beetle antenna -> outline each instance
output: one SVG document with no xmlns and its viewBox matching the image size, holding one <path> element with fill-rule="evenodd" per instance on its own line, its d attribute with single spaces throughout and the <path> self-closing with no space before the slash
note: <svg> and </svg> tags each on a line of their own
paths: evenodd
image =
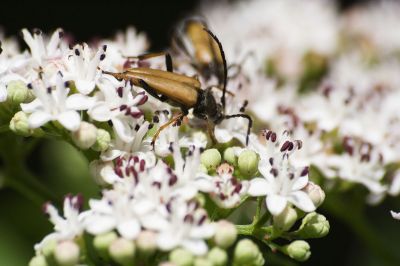
<svg viewBox="0 0 400 266">
<path fill-rule="evenodd" d="M 250 130 L 251 130 L 253 122 L 252 118 L 249 115 L 245 114 L 235 114 L 233 115 L 227 115 L 222 118 L 224 120 L 234 118 L 240 117 L 244 118 L 248 120 L 248 125 L 246 139 L 246 146 L 248 145 L 249 141 Z"/>
<path fill-rule="evenodd" d="M 224 69 L 223 78 L 223 90 L 221 99 L 221 103 L 223 107 L 224 111 L 225 109 L 225 99 L 227 80 L 227 64 L 224 50 L 223 49 L 222 45 L 218 38 L 217 38 L 215 34 L 212 33 L 209 29 L 205 28 L 203 28 L 216 42 L 218 45 L 221 55 L 223 63 L 223 71 Z"/>
</svg>

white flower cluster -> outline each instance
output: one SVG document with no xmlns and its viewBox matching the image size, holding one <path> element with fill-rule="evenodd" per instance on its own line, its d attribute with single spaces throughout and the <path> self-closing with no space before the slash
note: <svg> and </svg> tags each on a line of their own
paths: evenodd
<svg viewBox="0 0 400 266">
<path fill-rule="evenodd" d="M 38 256 L 45 255 L 50 242 L 77 241 L 87 233 L 97 238 L 112 233 L 121 240 L 117 245 L 139 243 L 143 236 L 159 250 L 170 254 L 169 259 L 174 261 L 182 249 L 202 259 L 209 259 L 215 247 L 227 249 L 236 241 L 237 229 L 242 235 L 264 234 L 259 240 L 269 245 L 281 235 L 268 235 L 278 227 L 278 234 L 292 234 L 287 239 L 322 237 L 329 231 L 329 224 L 324 217 L 313 212 L 324 202 L 325 195 L 319 184 L 326 185 L 326 190 L 335 189 L 344 181 L 367 189 L 369 202 L 377 203 L 388 194 L 394 196 L 400 194 L 400 134 L 400 117 L 398 112 L 400 59 L 394 56 L 400 46 L 384 34 L 376 36 L 375 31 L 365 26 L 369 9 L 359 9 L 340 15 L 329 1 L 314 0 L 303 3 L 293 0 L 271 1 L 254 0 L 245 4 L 240 2 L 229 6 L 202 7 L 209 25 L 221 38 L 228 60 L 228 82 L 223 117 L 215 126 L 214 134 L 204 133 L 204 123 L 191 112 L 167 127 L 153 140 L 154 133 L 174 117 L 176 108 L 160 100 L 145 86 L 117 78 L 107 72 L 120 73 L 131 67 L 146 67 L 159 70 L 165 67 L 157 59 L 139 60 L 127 56 L 142 54 L 148 46 L 145 36 L 130 28 L 125 34 L 119 33 L 114 40 L 104 40 L 90 46 L 84 43 L 71 46 L 62 30 L 58 29 L 49 37 L 38 31 L 23 30 L 23 37 L 30 50 L 21 52 L 13 39 L 2 40 L 0 59 L 0 115 L 10 115 L 10 130 L 24 136 L 44 136 L 62 138 L 82 150 L 93 149 L 97 157 L 90 157 L 90 168 L 102 191 L 100 199 L 89 199 L 89 209 L 82 211 L 82 197 L 66 196 L 63 218 L 52 204 L 46 204 L 45 209 L 55 230 L 35 246 Z M 197 75 L 202 88 L 212 88 L 220 77 L 215 73 L 209 77 L 187 61 L 187 55 L 171 49 L 175 71 L 188 77 Z M 227 212 L 237 210 L 257 197 L 260 204 L 252 224 L 235 226 L 222 220 Z M 377 9 L 373 18 L 383 24 L 387 18 L 394 29 L 400 20 L 386 12 L 400 11 L 400 5 L 391 3 L 389 8 Z M 261 266 L 264 262 L 261 252 L 250 243 L 253 258 Z M 303 252 L 297 259 L 304 260 L 309 257 L 309 245 L 300 241 Z M 321 230 L 317 233 L 306 226 L 308 221 L 317 220 Z M 109 245 L 109 254 L 116 263 L 123 257 Z M 255 129 L 248 134 L 249 120 L 245 112 L 252 114 Z M 298 219 L 303 219 L 303 227 L 293 230 Z M 292 257 L 297 256 L 282 247 L 280 251 Z M 215 89 L 214 98 L 218 99 L 223 93 Z M 314 179 L 310 171 L 322 174 Z M 236 265 L 254 265 L 244 261 Z M 211 143 L 215 134 L 218 145 Z M 259 218 L 265 204 L 264 218 Z"/>
</svg>

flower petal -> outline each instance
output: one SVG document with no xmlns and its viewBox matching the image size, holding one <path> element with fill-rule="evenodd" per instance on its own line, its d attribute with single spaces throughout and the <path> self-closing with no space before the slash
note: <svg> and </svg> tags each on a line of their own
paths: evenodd
<svg viewBox="0 0 400 266">
<path fill-rule="evenodd" d="M 271 190 L 270 185 L 264 178 L 255 178 L 250 181 L 250 185 L 247 193 L 252 196 L 264 196 L 268 194 L 270 194 Z"/>
<path fill-rule="evenodd" d="M 94 215 L 92 216 L 88 216 L 88 219 L 84 222 L 86 229 L 86 231 L 90 233 L 91 234 L 96 235 L 108 232 L 115 228 L 115 220 L 113 217 L 109 216 L 102 216 Z"/>
<path fill-rule="evenodd" d="M 182 246 L 195 255 L 200 256 L 204 255 L 207 251 L 208 249 L 206 244 L 204 241 L 204 240 L 187 239 L 182 242 Z"/>
<path fill-rule="evenodd" d="M 116 133 L 117 133 L 121 140 L 122 140 L 127 143 L 128 143 L 132 142 L 134 138 L 132 132 L 132 130 L 126 120 L 118 119 L 119 118 L 114 118 L 113 120 L 112 118 L 113 127 Z"/>
<path fill-rule="evenodd" d="M 75 80 L 75 85 L 79 92 L 81 92 L 83 94 L 89 94 L 95 87 L 95 82 L 90 80 L 91 81 L 85 80 Z"/>
<path fill-rule="evenodd" d="M 127 239 L 135 239 L 138 234 L 139 234 L 140 230 L 140 226 L 139 222 L 135 219 L 131 219 L 126 221 L 125 221 L 117 225 L 117 229 L 121 236 Z"/>
<path fill-rule="evenodd" d="M 104 122 L 109 120 L 112 118 L 110 109 L 108 107 L 106 103 L 102 102 L 99 102 L 92 107 L 88 112 L 88 113 L 91 117 L 93 119 L 97 121 Z"/>
<path fill-rule="evenodd" d="M 266 201 L 267 207 L 271 214 L 275 216 L 280 214 L 285 208 L 287 204 L 287 200 L 286 198 L 279 195 L 273 194 L 268 196 L 267 195 Z"/>
<path fill-rule="evenodd" d="M 60 123 L 62 125 L 67 129 L 71 131 L 76 131 L 79 127 L 81 120 L 79 113 L 75 111 L 71 110 L 59 114 L 57 118 L 57 119 Z"/>
<path fill-rule="evenodd" d="M 307 176 L 298 177 L 294 182 L 292 185 L 292 190 L 299 190 L 305 187 L 308 183 L 308 176 L 306 175 Z"/>
<path fill-rule="evenodd" d="M 94 98 L 81 94 L 77 93 L 79 94 L 74 94 L 70 96 L 66 99 L 66 106 L 68 109 L 79 110 L 87 110 L 93 107 L 95 104 L 96 103 Z"/>
<path fill-rule="evenodd" d="M 31 128 L 36 128 L 40 127 L 48 122 L 52 120 L 52 116 L 48 113 L 43 111 L 37 111 L 35 112 L 34 112 L 30 115 L 28 120 L 30 129 Z"/>
<path fill-rule="evenodd" d="M 302 191 L 298 191 L 291 193 L 288 197 L 289 202 L 290 202 L 300 209 L 306 212 L 311 212 L 315 210 L 316 208 L 312 201 L 308 195 L 308 194 Z"/>
</svg>

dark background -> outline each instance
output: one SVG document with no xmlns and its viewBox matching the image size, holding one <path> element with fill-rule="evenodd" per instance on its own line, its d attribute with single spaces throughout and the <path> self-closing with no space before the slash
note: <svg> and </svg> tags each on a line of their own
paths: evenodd
<svg viewBox="0 0 400 266">
<path fill-rule="evenodd" d="M 166 0 L 162 1 L 146 0 L 136 0 L 124 1 L 120 0 L 106 1 L 49 1 L 37 0 L 31 1 L 16 0 L 12 1 L 8 0 L 4 0 L 0 2 L 0 25 L 3 26 L 7 33 L 13 35 L 18 34 L 21 28 L 27 27 L 28 29 L 39 28 L 46 32 L 53 30 L 59 27 L 63 28 L 65 31 L 73 33 L 77 41 L 87 41 L 91 38 L 98 36 L 103 37 L 107 37 L 112 36 L 116 29 L 123 29 L 129 25 L 133 25 L 138 29 L 146 32 L 149 36 L 154 49 L 161 49 L 167 45 L 169 41 L 169 34 L 175 22 L 184 17 L 190 14 L 202 0 Z M 341 9 L 345 9 L 358 2 L 366 2 L 363 0 L 338 0 Z"/>
<path fill-rule="evenodd" d="M 178 20 L 190 14 L 200 2 L 199 0 L 151 1 L 87 1 L 74 2 L 68 1 L 13 1 L 2 1 L 0 8 L 0 25 L 4 27 L 8 36 L 18 34 L 21 28 L 27 27 L 28 29 L 39 28 L 46 32 L 53 30 L 58 27 L 62 27 L 65 31 L 73 33 L 77 41 L 87 41 L 95 37 L 111 37 L 117 29 L 124 29 L 129 25 L 133 25 L 138 29 L 147 33 L 152 45 L 152 49 L 157 50 L 161 49 L 168 45 L 171 29 Z M 311 241 L 313 255 L 309 261 L 302 265 L 360 265 L 361 261 L 369 260 L 368 254 L 366 254 L 362 243 L 356 239 L 354 233 L 343 224 L 327 214 L 332 226 L 330 234 L 325 238 Z M 24 216 L 17 208 L 22 205 L 27 207 L 30 212 L 37 213 L 37 210 L 13 191 L 5 189 L 0 191 L 0 223 L 11 224 L 10 228 L 12 234 L 23 234 L 33 242 L 49 228 L 33 233 L 24 225 L 32 224 L 48 223 L 43 217 L 26 221 L 22 220 Z M 388 216 L 388 206 L 382 205 L 380 207 L 368 209 L 368 215 L 372 218 L 377 217 Z M 346 1 L 342 0 L 338 3 L 342 10 L 350 7 L 361 0 Z M 67 182 L 60 191 L 55 191 L 60 195 L 70 192 Z M 71 183 L 80 181 L 71 180 L 70 188 L 76 187 Z M 36 166 L 50 169 L 48 165 Z M 370 261 L 371 265 L 383 265 L 378 262 L 375 264 Z M 377 222 L 375 226 L 384 226 Z M 37 151 L 39 159 L 41 151 Z M 37 217 L 33 213 L 30 217 Z"/>
</svg>

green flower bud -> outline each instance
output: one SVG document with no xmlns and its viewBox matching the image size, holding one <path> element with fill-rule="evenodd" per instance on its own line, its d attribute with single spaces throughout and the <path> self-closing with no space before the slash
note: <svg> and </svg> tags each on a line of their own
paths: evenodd
<svg viewBox="0 0 400 266">
<path fill-rule="evenodd" d="M 302 223 L 299 229 L 295 232 L 296 236 L 297 236 L 304 239 L 315 238 L 320 238 L 325 236 L 329 233 L 330 227 L 329 221 L 322 215 L 314 212 L 308 214 L 303 218 Z"/>
<path fill-rule="evenodd" d="M 13 104 L 17 105 L 25 102 L 32 98 L 32 95 L 28 88 L 24 82 L 20 80 L 13 80 L 15 81 L 10 81 L 7 85 L 7 101 Z"/>
<path fill-rule="evenodd" d="M 97 129 L 96 136 L 96 140 L 93 146 L 92 147 L 93 150 L 101 152 L 107 150 L 111 141 L 111 137 L 108 131 L 107 131 L 103 129 Z"/>
<path fill-rule="evenodd" d="M 134 260 L 135 252 L 135 246 L 134 242 L 123 238 L 119 238 L 115 240 L 114 240 L 109 247 L 109 253 L 112 259 L 116 262 L 124 266 L 127 265 L 132 265 Z"/>
<path fill-rule="evenodd" d="M 75 131 L 71 133 L 71 136 L 73 141 L 79 148 L 83 149 L 87 149 L 94 145 L 97 139 L 97 129 L 93 124 L 83 121 L 82 121 L 79 126 L 78 130 Z"/>
<path fill-rule="evenodd" d="M 294 259 L 301 262 L 308 260 L 311 254 L 310 248 L 309 244 L 305 241 L 301 240 L 297 240 L 295 241 L 294 241 L 288 245 L 284 246 L 282 249 L 283 252 L 293 259 Z"/>
<path fill-rule="evenodd" d="M 136 244 L 139 251 L 141 255 L 147 256 L 152 254 L 156 251 L 157 247 L 156 239 L 156 235 L 154 232 L 150 231 L 144 231 L 140 232 L 136 240 Z"/>
<path fill-rule="evenodd" d="M 283 212 L 278 215 L 273 217 L 273 225 L 278 229 L 282 231 L 287 231 L 294 225 L 297 220 L 298 216 L 296 210 L 292 207 L 288 205 L 284 210 Z"/>
<path fill-rule="evenodd" d="M 237 231 L 236 226 L 231 223 L 225 220 L 221 220 L 216 223 L 216 231 L 214 237 L 215 244 L 220 247 L 224 249 L 225 249 L 231 246 L 236 240 L 238 232 Z"/>
<path fill-rule="evenodd" d="M 58 243 L 54 250 L 54 257 L 56 261 L 59 266 L 74 266 L 79 263 L 80 249 L 79 247 L 75 242 L 71 241 L 65 241 Z"/>
<path fill-rule="evenodd" d="M 9 128 L 10 126 L 10 130 L 17 134 L 25 137 L 30 136 L 32 135 L 33 131 L 34 130 L 30 129 L 28 121 L 28 115 L 25 113 L 21 111 L 20 111 L 16 113 L 15 114 L 11 120 L 10 123 Z"/>
<path fill-rule="evenodd" d="M 203 173 L 207 174 L 208 172 L 207 167 L 205 165 L 201 164 L 200 163 L 198 170 L 199 173 Z"/>
<path fill-rule="evenodd" d="M 57 244 L 57 241 L 53 239 L 53 240 L 46 241 L 41 250 L 43 255 L 47 258 L 50 258 L 53 254 Z"/>
<path fill-rule="evenodd" d="M 230 164 L 236 166 L 237 164 L 237 157 L 235 153 L 235 148 L 233 147 L 228 147 L 224 152 L 223 156 L 225 161 Z"/>
<path fill-rule="evenodd" d="M 205 150 L 201 155 L 201 163 L 209 170 L 207 171 L 214 170 L 215 170 L 217 166 L 221 163 L 221 155 L 217 149 L 207 149 L 209 150 Z"/>
<path fill-rule="evenodd" d="M 319 185 L 312 183 L 314 182 L 309 182 L 303 189 L 303 191 L 307 193 L 314 204 L 316 208 L 317 207 L 321 205 L 325 199 L 325 194 L 324 192 Z"/>
<path fill-rule="evenodd" d="M 117 234 L 114 232 L 112 231 L 110 232 L 95 236 L 93 240 L 93 245 L 99 254 L 101 256 L 104 258 L 108 258 L 109 256 L 108 250 L 110 245 L 114 241 L 118 238 Z"/>
<path fill-rule="evenodd" d="M 263 257 L 258 247 L 254 242 L 249 239 L 243 239 L 238 242 L 238 243 L 235 248 L 234 253 L 234 265 L 237 266 L 260 266 L 264 265 L 265 262 Z"/>
<path fill-rule="evenodd" d="M 194 262 L 194 266 L 213 266 L 213 263 L 210 261 L 208 259 L 199 257 L 200 258 L 196 258 Z"/>
<path fill-rule="evenodd" d="M 41 255 L 36 255 L 38 256 L 33 257 L 30 261 L 28 265 L 31 266 L 47 266 L 48 264 L 46 260 L 45 256 Z"/>
<path fill-rule="evenodd" d="M 207 259 L 215 266 L 224 266 L 227 264 L 228 260 L 228 256 L 226 251 L 218 247 L 213 247 L 209 252 L 207 256 Z"/>
<path fill-rule="evenodd" d="M 194 259 L 194 257 L 192 253 L 186 250 L 181 248 L 178 248 L 174 250 L 169 254 L 169 258 L 170 262 L 171 262 L 177 266 L 189 266 L 193 265 Z"/>
<path fill-rule="evenodd" d="M 249 177 L 253 175 L 257 172 L 258 168 L 258 164 L 259 160 L 258 156 L 254 151 L 250 150 L 243 150 L 245 151 L 241 152 L 238 158 L 238 164 L 240 172 L 247 177 Z"/>
</svg>

